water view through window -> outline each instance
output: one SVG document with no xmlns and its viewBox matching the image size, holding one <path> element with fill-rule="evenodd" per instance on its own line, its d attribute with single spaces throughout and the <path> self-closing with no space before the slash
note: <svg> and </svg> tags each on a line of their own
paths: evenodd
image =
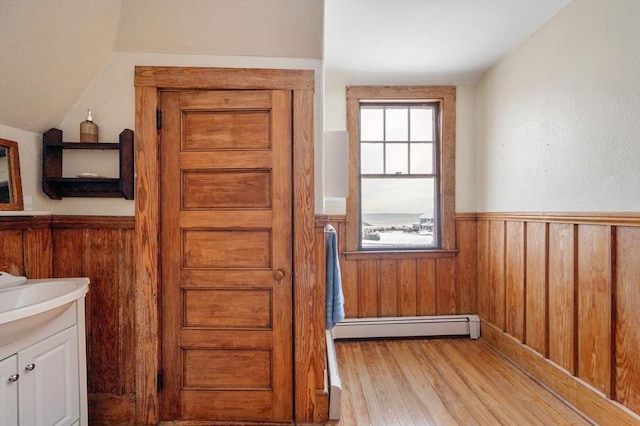
<svg viewBox="0 0 640 426">
<path fill-rule="evenodd" d="M 431 103 L 393 104 L 361 104 L 360 111 L 360 188 L 361 248 L 382 250 L 436 248 L 438 243 L 438 227 L 436 211 L 438 174 L 437 169 L 437 106 Z"/>
</svg>

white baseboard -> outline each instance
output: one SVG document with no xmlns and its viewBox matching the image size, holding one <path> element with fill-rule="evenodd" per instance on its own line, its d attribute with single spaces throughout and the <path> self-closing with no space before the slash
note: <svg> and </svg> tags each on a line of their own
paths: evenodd
<svg viewBox="0 0 640 426">
<path fill-rule="evenodd" d="M 447 315 L 441 316 L 391 317 L 347 319 L 338 323 L 331 331 L 332 339 L 363 338 L 408 337 L 449 336 L 467 335 L 473 339 L 478 339 L 480 335 L 480 318 L 476 315 Z"/>
</svg>

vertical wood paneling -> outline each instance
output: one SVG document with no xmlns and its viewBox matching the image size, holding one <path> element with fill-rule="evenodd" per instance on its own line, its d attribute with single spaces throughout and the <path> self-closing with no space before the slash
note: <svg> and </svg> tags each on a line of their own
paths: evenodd
<svg viewBox="0 0 640 426">
<path fill-rule="evenodd" d="M 54 257 L 53 266 L 53 277 L 69 277 L 84 276 L 84 229 L 53 229 L 53 253 Z M 89 305 L 92 292 L 92 286 L 87 294 L 87 305 Z M 87 321 L 91 320 L 87 317 Z"/>
<path fill-rule="evenodd" d="M 456 286 L 456 275 L 455 260 L 452 258 L 440 258 L 436 260 L 436 286 L 437 290 L 436 297 L 436 315 L 450 315 L 458 312 L 457 302 L 458 298 L 458 292 Z"/>
<path fill-rule="evenodd" d="M 508 221 L 506 224 L 506 269 L 506 308 L 505 331 L 520 341 L 524 343 L 525 305 L 525 222 L 520 222 Z"/>
<path fill-rule="evenodd" d="M 102 271 L 113 271 L 120 277 L 127 276 L 130 283 L 133 275 L 132 236 L 133 218 L 68 216 L 53 216 L 49 217 L 9 217 L 0 219 L 0 269 L 33 278 L 89 276 L 91 282 L 86 302 L 87 351 L 89 355 L 87 369 L 89 388 L 89 420 L 95 424 L 132 424 L 135 401 L 132 396 L 135 388 L 134 376 L 131 372 L 135 365 L 131 358 L 134 349 L 132 334 L 134 323 L 132 319 L 133 310 L 125 307 L 133 305 L 133 299 L 129 293 L 117 293 L 121 282 L 121 278 L 111 279 Z M 92 241 L 91 230 L 100 234 L 116 236 L 104 245 L 88 248 Z M 117 236 L 126 231 L 130 237 L 127 241 Z M 102 288 L 99 283 L 106 278 L 111 285 Z M 94 264 L 105 264 L 100 270 L 94 270 Z M 104 374 L 105 368 L 110 369 L 115 374 Z M 97 352 L 103 351 L 100 357 L 91 356 Z M 119 253 L 117 258 L 108 253 Z M 105 317 L 107 311 L 112 314 Z"/>
<path fill-rule="evenodd" d="M 476 259 L 477 248 L 476 231 L 476 222 L 474 217 L 474 220 L 461 220 L 457 221 L 457 243 L 459 252 L 456 258 L 456 273 L 458 285 L 458 305 L 459 313 L 477 313 L 477 293 L 476 276 L 477 272 Z"/>
<path fill-rule="evenodd" d="M 417 289 L 418 289 L 416 260 L 400 260 L 398 263 L 399 274 L 398 283 L 401 289 L 401 296 L 399 299 L 399 316 L 412 316 L 417 315 L 418 296 Z"/>
<path fill-rule="evenodd" d="M 23 236 L 23 231 L 19 230 L 2 230 L 0 233 L 0 271 L 4 271 L 17 276 L 24 276 L 25 274 Z"/>
<path fill-rule="evenodd" d="M 489 259 L 490 255 L 489 234 L 489 221 L 484 220 L 477 223 L 477 301 L 478 315 L 489 322 L 491 315 L 489 302 L 491 298 L 489 284 Z"/>
<path fill-rule="evenodd" d="M 489 298 L 488 302 L 489 308 L 489 320 L 498 327 L 503 330 L 505 329 L 505 236 L 505 225 L 504 221 L 491 221 L 489 230 L 490 234 L 489 282 Z"/>
<path fill-rule="evenodd" d="M 476 283 L 476 228 L 475 215 L 463 214 L 462 219 L 455 221 L 458 225 L 457 237 L 461 248 L 459 253 L 437 253 L 425 257 L 423 253 L 418 252 L 415 256 L 409 252 L 401 256 L 396 253 L 391 255 L 370 253 L 346 253 L 346 217 L 342 215 L 331 215 L 326 218 L 338 230 L 343 289 L 345 297 L 345 312 L 347 318 L 401 316 L 476 313 L 477 298 Z M 373 310 L 374 302 L 377 306 L 375 315 Z"/>
<path fill-rule="evenodd" d="M 640 227 L 618 227 L 616 239 L 617 246 L 616 253 L 616 317 L 615 340 L 616 355 L 615 362 L 615 399 L 635 412 L 640 414 Z"/>
<path fill-rule="evenodd" d="M 51 277 L 52 269 L 52 252 L 51 254 L 52 240 L 51 229 L 41 228 L 31 229 L 25 231 L 25 244 L 27 264 L 26 267 L 26 275 L 30 278 L 34 279 L 39 278 L 46 278 Z"/>
<path fill-rule="evenodd" d="M 549 228 L 549 270 L 548 274 L 549 286 L 549 359 L 575 375 L 575 308 L 575 260 L 576 253 L 575 248 L 574 225 L 563 223 L 550 223 Z"/>
<path fill-rule="evenodd" d="M 89 341 L 87 355 L 88 364 L 91 365 L 88 387 L 90 393 L 118 393 L 120 389 L 120 362 L 114 362 L 114 354 L 119 353 L 119 282 L 118 278 L 119 254 L 121 239 L 118 230 L 92 229 L 85 232 L 87 250 L 84 257 L 85 273 L 91 279 L 90 289 L 91 297 L 88 304 L 88 310 L 90 318 L 88 330 Z"/>
<path fill-rule="evenodd" d="M 135 363 L 131 360 L 135 349 L 134 338 L 134 318 L 133 277 L 135 260 L 133 254 L 133 218 L 65 216 L 54 217 L 51 235 L 52 277 L 87 276 L 91 280 L 86 300 L 87 357 L 88 364 L 89 418 L 92 424 L 133 424 L 135 404 Z"/>
<path fill-rule="evenodd" d="M 578 376 L 611 397 L 612 345 L 612 294 L 611 271 L 611 227 L 596 225 L 579 225 L 578 230 L 578 364 Z"/>
<path fill-rule="evenodd" d="M 134 234 L 132 229 L 120 230 L 120 238 L 119 243 L 120 247 L 118 251 L 119 257 L 117 264 L 118 295 L 119 307 L 118 319 L 119 327 L 119 357 L 120 373 L 118 394 L 123 395 L 135 393 L 135 364 L 130 361 L 130 354 L 134 353 L 135 349 L 134 342 L 135 334 L 135 325 L 133 321 L 135 305 L 133 296 L 134 292 L 133 281 L 134 283 L 134 268 L 135 260 L 133 254 Z"/>
<path fill-rule="evenodd" d="M 358 318 L 358 298 L 357 275 L 357 262 L 345 258 L 344 254 L 347 250 L 346 248 L 347 244 L 346 237 L 347 234 L 346 223 L 344 216 L 329 216 L 327 219 L 330 224 L 334 226 L 338 234 L 338 246 L 340 257 L 340 264 L 344 299 L 345 318 Z"/>
<path fill-rule="evenodd" d="M 526 309 L 525 340 L 527 345 L 542 355 L 547 355 L 547 224 L 538 222 L 528 222 L 526 226 Z"/>
<path fill-rule="evenodd" d="M 380 306 L 380 316 L 397 316 L 399 300 L 404 294 L 400 286 L 400 292 L 396 284 L 398 281 L 397 274 L 397 261 L 393 260 L 381 260 L 379 265 L 380 271 L 380 296 L 379 300 Z"/>
<path fill-rule="evenodd" d="M 636 214 L 563 214 L 477 213 L 477 267 L 478 311 L 483 319 L 483 333 L 492 342 L 508 348 L 518 361 L 526 360 L 522 366 L 543 382 L 604 424 L 635 424 L 640 418 L 609 402 L 613 398 L 640 415 L 640 269 L 640 217 Z M 490 264 L 495 257 L 490 223 L 507 220 L 506 252 L 507 318 L 508 329 L 506 333 L 490 321 Z M 510 309 L 510 291 L 519 284 L 518 274 L 511 274 L 512 266 L 520 256 L 520 244 L 514 236 L 521 225 L 525 230 L 525 305 L 521 314 L 525 320 L 525 345 L 518 345 L 517 327 L 511 330 Z M 583 380 L 574 380 L 573 375 Z"/>
<path fill-rule="evenodd" d="M 374 260 L 369 261 L 363 261 L 358 263 L 358 281 L 359 295 L 358 299 L 359 303 L 359 317 L 374 317 L 378 316 L 378 306 L 379 300 L 378 281 L 379 277 L 378 270 L 378 261 Z"/>
<path fill-rule="evenodd" d="M 436 276 L 435 259 L 419 259 L 417 262 L 417 286 L 418 310 L 417 315 L 436 315 Z"/>
</svg>

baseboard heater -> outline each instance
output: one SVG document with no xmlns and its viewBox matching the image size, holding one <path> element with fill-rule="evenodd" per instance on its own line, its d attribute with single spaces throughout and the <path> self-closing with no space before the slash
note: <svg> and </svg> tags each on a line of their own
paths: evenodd
<svg viewBox="0 0 640 426">
<path fill-rule="evenodd" d="M 411 337 L 448 336 L 468 336 L 472 339 L 478 339 L 480 335 L 480 321 L 478 315 L 450 315 L 444 316 L 391 317 L 348 319 L 340 322 L 330 331 L 326 331 L 327 361 L 327 375 L 326 380 L 329 391 L 329 420 L 339 420 L 340 416 L 342 387 L 335 350 L 334 340 L 339 339 Z"/>
<path fill-rule="evenodd" d="M 478 339 L 480 335 L 480 321 L 478 315 L 449 315 L 447 316 L 431 316 L 397 317 L 367 318 L 347 319 L 337 324 L 331 331 L 333 339 L 364 338 L 406 337 L 450 336 L 467 335 L 473 339 Z"/>
</svg>

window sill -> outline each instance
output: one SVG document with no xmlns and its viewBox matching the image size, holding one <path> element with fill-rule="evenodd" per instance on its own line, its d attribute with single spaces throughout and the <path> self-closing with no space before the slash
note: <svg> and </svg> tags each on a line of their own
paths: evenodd
<svg viewBox="0 0 640 426">
<path fill-rule="evenodd" d="M 399 251 L 375 250 L 344 252 L 343 255 L 347 260 L 355 260 L 398 259 L 448 258 L 454 257 L 460 250 L 447 250 L 437 249 L 435 250 L 405 250 Z"/>
</svg>

